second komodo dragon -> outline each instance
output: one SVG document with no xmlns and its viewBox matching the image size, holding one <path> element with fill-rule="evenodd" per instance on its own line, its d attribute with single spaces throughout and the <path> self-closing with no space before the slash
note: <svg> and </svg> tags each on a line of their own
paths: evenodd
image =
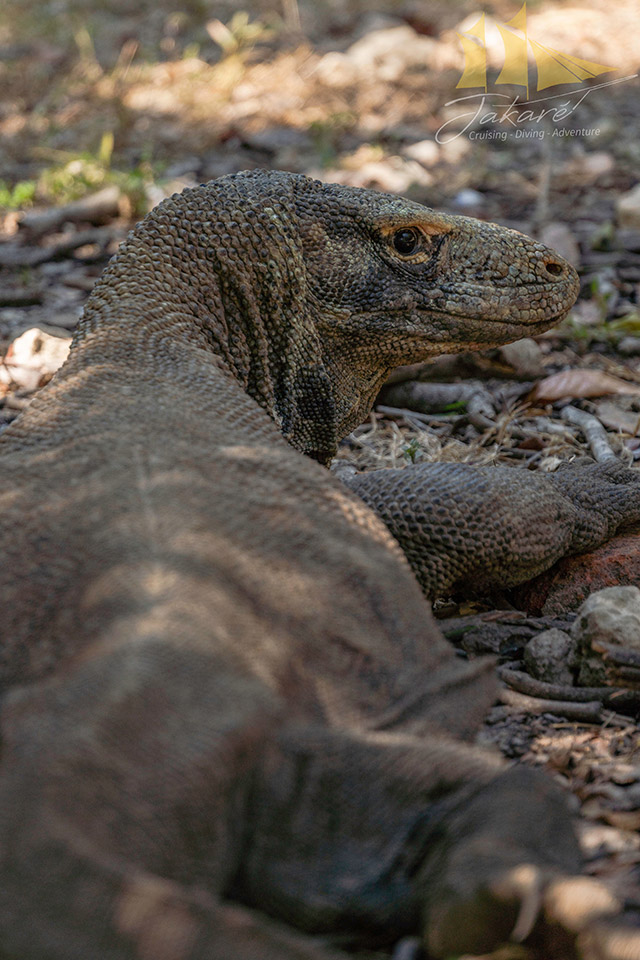
<svg viewBox="0 0 640 960">
<path fill-rule="evenodd" d="M 544 245 L 492 224 L 443 215 L 396 197 L 318 183 L 296 175 L 260 171 L 223 178 L 163 201 L 132 232 L 91 294 L 67 363 L 0 440 L 1 610 L 0 957 L 36 960 L 328 960 L 342 955 L 327 935 L 389 944 L 407 932 L 420 935 L 434 958 L 488 949 L 510 937 L 544 937 L 554 929 L 543 906 L 547 890 L 581 866 L 564 800 L 547 776 L 508 767 L 498 757 L 469 743 L 496 691 L 492 662 L 459 660 L 442 638 L 401 549 L 374 513 L 324 469 L 340 438 L 365 417 L 389 368 L 446 350 L 500 343 L 547 329 L 565 314 L 577 295 L 575 271 Z"/>
</svg>

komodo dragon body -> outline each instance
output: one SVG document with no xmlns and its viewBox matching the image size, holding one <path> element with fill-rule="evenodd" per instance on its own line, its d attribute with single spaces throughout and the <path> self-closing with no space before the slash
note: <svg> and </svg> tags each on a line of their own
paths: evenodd
<svg viewBox="0 0 640 960">
<path fill-rule="evenodd" d="M 547 328 L 565 313 L 577 294 L 574 270 L 541 244 L 491 224 L 442 215 L 402 199 L 261 171 L 222 179 L 170 198 L 149 214 L 125 242 L 91 295 L 66 365 L 1 438 L 2 756 L 0 774 L 0 957 L 18 960 L 328 960 L 338 954 L 314 935 L 333 932 L 390 941 L 407 932 L 421 933 L 434 956 L 487 948 L 507 938 L 542 881 L 580 868 L 564 801 L 544 776 L 505 768 L 494 755 L 468 743 L 496 692 L 491 662 L 459 660 L 440 635 L 401 549 L 375 515 L 323 468 L 341 436 L 364 417 L 389 367 L 447 349 L 497 343 Z"/>
</svg>

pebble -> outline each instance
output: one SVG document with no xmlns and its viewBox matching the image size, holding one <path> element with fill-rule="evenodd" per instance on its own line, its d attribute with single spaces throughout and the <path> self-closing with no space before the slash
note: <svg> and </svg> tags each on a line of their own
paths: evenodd
<svg viewBox="0 0 640 960">
<path fill-rule="evenodd" d="M 578 679 L 578 686 L 601 686 L 607 683 L 607 673 L 601 656 L 592 650 L 592 642 L 597 641 L 640 651 L 640 589 L 632 585 L 605 588 L 589 596 L 579 609 L 577 617 L 571 629 L 571 635 L 577 646 L 577 653 L 580 664 Z"/>
<path fill-rule="evenodd" d="M 569 634 L 556 628 L 552 628 L 541 632 L 530 640 L 524 651 L 524 661 L 529 673 L 539 680 L 554 684 L 573 685 L 573 676 L 571 668 L 574 658 L 576 642 Z"/>
<path fill-rule="evenodd" d="M 465 188 L 458 192 L 453 199 L 453 204 L 460 209 L 469 209 L 484 206 L 485 202 L 485 198 L 483 194 L 471 188 Z"/>
<path fill-rule="evenodd" d="M 618 343 L 618 352 L 626 356 L 636 356 L 640 355 L 640 337 L 626 336 Z"/>
<path fill-rule="evenodd" d="M 621 195 L 617 198 L 616 207 L 618 222 L 620 226 L 635 229 L 640 229 L 640 182 L 630 191 Z"/>
<path fill-rule="evenodd" d="M 427 139 L 412 144 L 404 148 L 403 153 L 412 159 L 427 167 L 432 166 L 440 160 L 440 149 L 436 141 Z"/>
<path fill-rule="evenodd" d="M 499 352 L 504 361 L 508 364 L 521 376 L 530 379 L 543 376 L 545 371 L 542 351 L 536 341 L 530 338 L 524 338 L 509 344 L 499 347 Z"/>
</svg>

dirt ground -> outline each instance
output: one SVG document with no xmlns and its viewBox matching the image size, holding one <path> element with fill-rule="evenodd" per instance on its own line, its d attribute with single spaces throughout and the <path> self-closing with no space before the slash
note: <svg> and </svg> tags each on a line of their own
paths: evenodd
<svg viewBox="0 0 640 960">
<path fill-rule="evenodd" d="M 6 0 L 0 12 L 0 323 L 0 427 L 13 419 L 56 368 L 31 362 L 29 375 L 15 362 L 15 339 L 35 325 L 62 339 L 72 333 L 96 278 L 134 221 L 171 192 L 230 172 L 259 167 L 287 169 L 331 181 L 397 192 L 439 209 L 494 220 L 543 239 L 574 263 L 581 273 L 581 298 L 563 326 L 529 342 L 479 355 L 447 357 L 412 372 L 425 386 L 443 381 L 453 390 L 444 406 L 414 410 L 381 397 L 376 412 L 344 442 L 338 458 L 364 469 L 435 459 L 508 464 L 515 469 L 552 470 L 560 461 L 599 454 L 585 428 L 565 415 L 568 405 L 591 416 L 603 429 L 605 445 L 629 465 L 640 459 L 640 191 L 639 0 L 528 3 L 527 36 L 548 50 L 613 68 L 586 80 L 536 90 L 536 71 L 529 46 L 530 119 L 498 121 L 514 98 L 526 99 L 524 86 L 498 83 L 505 53 L 495 21 L 503 25 L 518 13 L 520 3 L 407 0 L 367 3 L 362 0 L 249 0 L 241 4 L 192 0 L 184 3 L 71 0 Z M 640 748 L 637 699 L 621 710 L 605 710 L 589 723 L 548 712 L 531 714 L 505 702 L 495 707 L 480 736 L 514 759 L 546 767 L 574 794 L 589 873 L 608 879 L 640 926 Z M 488 101 L 479 109 L 481 88 L 456 88 L 465 62 L 458 34 L 473 29 L 485 10 Z M 515 628 L 494 647 L 504 664 L 520 660 L 523 630 L 549 626 L 515 611 L 505 600 L 500 611 Z M 450 598 L 438 606 L 439 617 L 484 617 L 499 600 Z M 480 412 L 456 384 L 474 384 Z M 559 614 L 570 625 L 575 610 Z"/>
</svg>

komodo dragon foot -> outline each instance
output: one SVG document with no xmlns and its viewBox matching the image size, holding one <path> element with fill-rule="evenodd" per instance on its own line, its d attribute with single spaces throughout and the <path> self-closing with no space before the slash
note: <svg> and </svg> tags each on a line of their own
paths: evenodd
<svg viewBox="0 0 640 960">
<path fill-rule="evenodd" d="M 454 591 L 472 592 L 514 586 L 538 575 L 563 556 L 591 550 L 613 536 L 621 527 L 640 522 L 640 470 L 628 468 L 615 460 L 602 463 L 581 462 L 564 465 L 554 474 L 536 474 L 503 467 L 474 467 L 465 464 L 435 463 L 367 472 L 345 482 L 376 512 L 402 547 L 427 597 L 432 598 Z"/>
</svg>

